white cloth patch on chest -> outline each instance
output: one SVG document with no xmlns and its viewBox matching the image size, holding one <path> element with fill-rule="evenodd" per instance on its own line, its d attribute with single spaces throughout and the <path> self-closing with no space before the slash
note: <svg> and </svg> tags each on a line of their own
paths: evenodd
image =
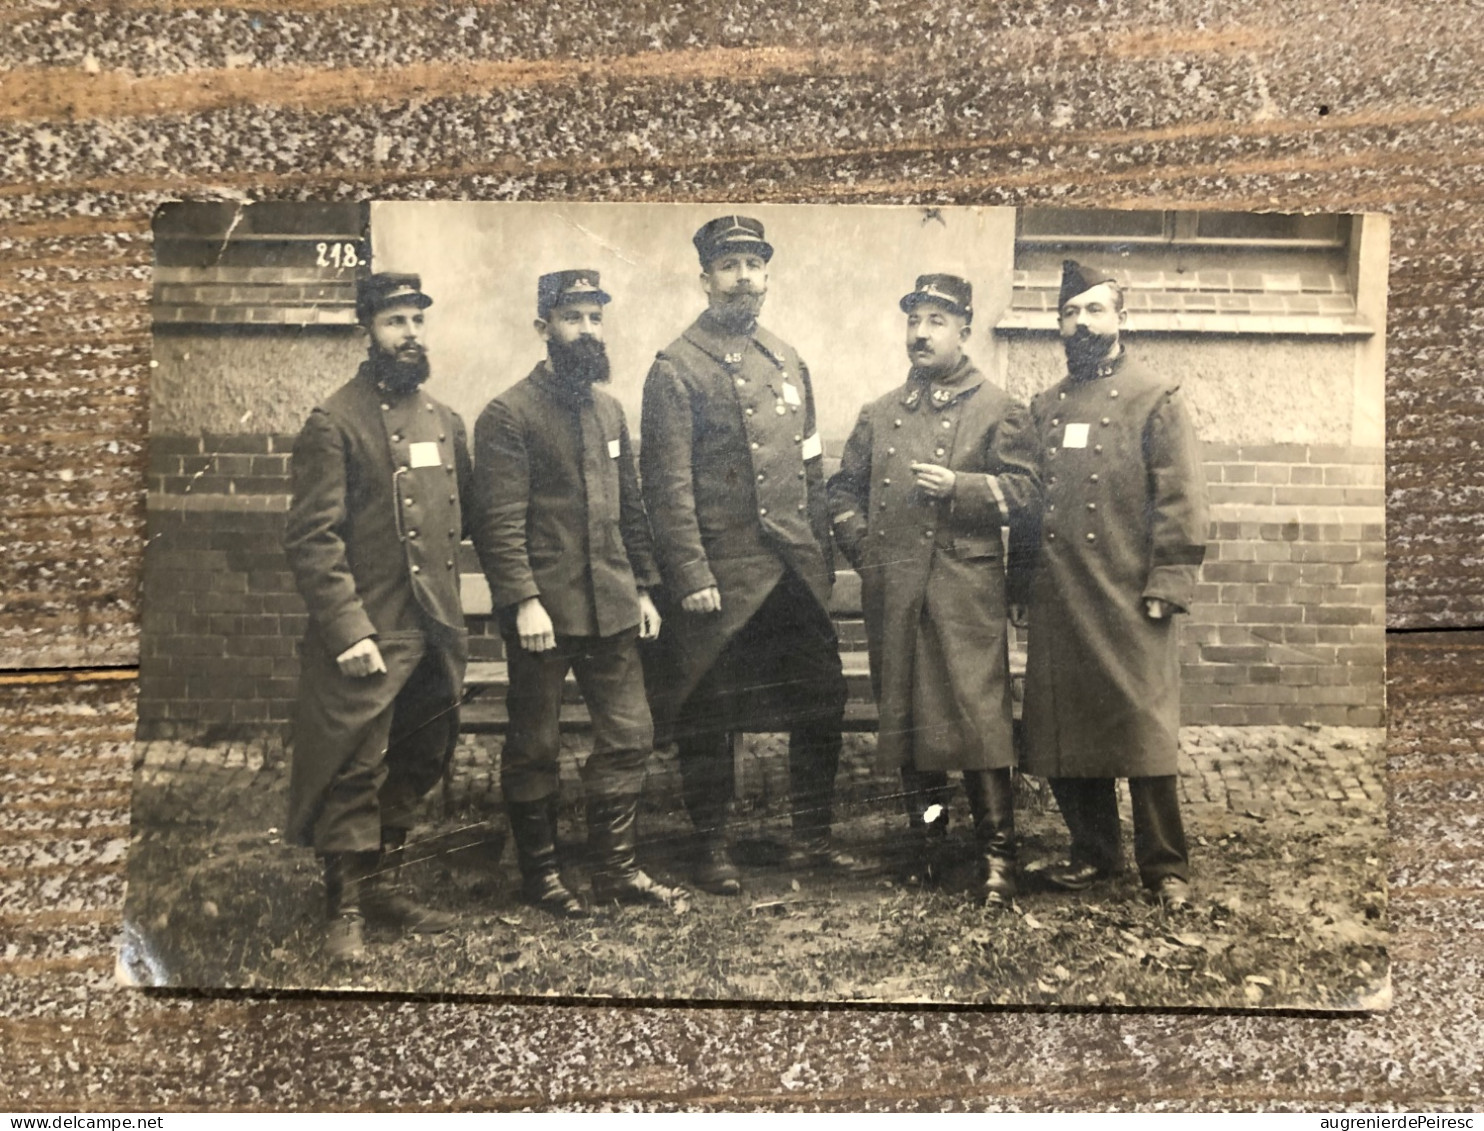
<svg viewBox="0 0 1484 1131">
<path fill-rule="evenodd" d="M 1088 423 L 1068 423 L 1065 427 L 1063 443 L 1063 448 L 1087 448 L 1090 426 Z"/>
<path fill-rule="evenodd" d="M 790 382 L 786 380 L 782 384 L 782 395 L 784 400 L 788 405 L 797 406 L 801 405 L 801 400 L 798 389 Z"/>
<path fill-rule="evenodd" d="M 823 452 L 822 442 L 817 431 L 802 440 L 802 458 L 806 461 L 821 457 Z"/>
<path fill-rule="evenodd" d="M 421 442 L 412 442 L 409 446 L 410 467 L 414 468 L 443 466 L 438 444 L 430 441 Z"/>
<path fill-rule="evenodd" d="M 612 439 L 607 442 L 607 446 L 609 457 L 615 459 L 619 458 L 621 450 L 621 439 Z"/>
</svg>

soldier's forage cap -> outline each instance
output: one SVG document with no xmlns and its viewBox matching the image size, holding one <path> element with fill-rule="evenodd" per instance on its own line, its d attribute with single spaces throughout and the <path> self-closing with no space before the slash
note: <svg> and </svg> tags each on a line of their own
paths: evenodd
<svg viewBox="0 0 1484 1131">
<path fill-rule="evenodd" d="M 360 278 L 357 282 L 356 313 L 359 322 L 366 325 L 379 312 L 395 305 L 410 304 L 422 308 L 432 305 L 433 300 L 422 292 L 420 276 L 412 273 L 378 273 Z"/>
<path fill-rule="evenodd" d="M 711 220 L 696 232 L 693 239 L 702 267 L 706 268 L 714 259 L 725 253 L 743 251 L 757 252 L 766 263 L 771 260 L 774 250 L 764 237 L 764 225 L 756 219 L 738 215 L 727 215 Z"/>
<path fill-rule="evenodd" d="M 973 294 L 972 285 L 966 280 L 950 274 L 925 274 L 917 277 L 914 290 L 901 298 L 899 305 L 903 312 L 909 312 L 922 302 L 930 302 L 943 307 L 971 322 L 973 315 L 972 298 Z"/>
<path fill-rule="evenodd" d="M 560 306 L 583 302 L 607 304 L 612 297 L 601 289 L 599 271 L 591 269 L 570 269 L 541 275 L 537 285 L 537 316 L 544 321 L 552 310 Z"/>
<path fill-rule="evenodd" d="M 1117 280 L 1112 274 L 1097 268 L 1080 264 L 1073 260 L 1068 259 L 1063 261 L 1063 271 L 1058 303 L 1058 310 L 1071 299 L 1103 283 L 1110 283 L 1117 286 Z"/>
</svg>

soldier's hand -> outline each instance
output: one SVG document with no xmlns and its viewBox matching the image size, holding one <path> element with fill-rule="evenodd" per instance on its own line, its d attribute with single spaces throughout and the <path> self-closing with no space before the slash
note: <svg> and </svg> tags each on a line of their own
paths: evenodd
<svg viewBox="0 0 1484 1131">
<path fill-rule="evenodd" d="M 1170 606 L 1168 602 L 1157 598 L 1144 598 L 1145 610 L 1148 617 L 1155 620 L 1161 620 L 1170 615 Z"/>
<path fill-rule="evenodd" d="M 956 481 L 956 474 L 948 468 L 935 464 L 913 462 L 908 465 L 914 477 L 916 487 L 931 499 L 946 499 L 952 496 Z"/>
<path fill-rule="evenodd" d="M 361 678 L 374 674 L 384 674 L 387 670 L 378 646 L 374 638 L 366 637 L 344 651 L 336 657 L 336 663 L 343 675 L 353 678 Z"/>
<path fill-rule="evenodd" d="M 1009 619 L 1016 628 L 1028 628 L 1028 607 L 1021 603 L 1013 603 L 1009 605 Z"/>
<path fill-rule="evenodd" d="M 522 601 L 517 610 L 516 619 L 516 630 L 522 648 L 529 652 L 538 653 L 555 648 L 556 644 L 554 625 L 539 598 L 533 597 Z"/>
<path fill-rule="evenodd" d="M 682 599 L 681 606 L 683 610 L 690 613 L 708 614 L 720 612 L 721 606 L 721 601 L 719 590 L 716 586 L 712 586 L 695 592 Z"/>
<path fill-rule="evenodd" d="M 644 640 L 649 641 L 657 639 L 659 635 L 662 621 L 660 615 L 649 594 L 642 590 L 639 594 L 639 602 L 641 615 L 639 637 Z"/>
</svg>

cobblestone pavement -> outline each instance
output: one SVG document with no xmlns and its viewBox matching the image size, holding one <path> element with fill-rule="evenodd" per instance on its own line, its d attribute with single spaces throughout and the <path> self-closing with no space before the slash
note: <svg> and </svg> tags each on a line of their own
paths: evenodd
<svg viewBox="0 0 1484 1131">
<path fill-rule="evenodd" d="M 1384 730 L 1371 728 L 1249 727 L 1204 726 L 1181 730 L 1180 782 L 1183 800 L 1189 808 L 1265 818 L 1337 811 L 1384 813 Z M 280 738 L 201 745 L 178 741 L 141 742 L 136 751 L 135 821 L 142 824 L 219 817 L 227 805 L 239 821 L 247 817 L 242 808 L 262 808 L 265 822 L 276 825 L 281 818 L 279 798 L 287 783 L 287 758 Z M 498 806 L 499 737 L 464 736 L 443 791 L 432 803 L 444 816 Z M 739 752 L 739 799 L 752 809 L 765 811 L 787 797 L 786 739 L 779 735 L 748 735 Z M 896 783 L 873 768 L 874 735 L 847 735 L 839 781 L 842 799 L 862 802 L 894 795 Z M 645 791 L 654 799 L 679 797 L 678 775 L 672 754 L 660 750 L 653 759 Z M 566 735 L 562 770 L 564 782 L 577 783 L 577 762 L 586 749 L 586 735 Z"/>
</svg>

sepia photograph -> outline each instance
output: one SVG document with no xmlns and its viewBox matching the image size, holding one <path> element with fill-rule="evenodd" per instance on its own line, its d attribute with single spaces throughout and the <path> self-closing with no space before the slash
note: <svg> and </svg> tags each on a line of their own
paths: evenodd
<svg viewBox="0 0 1484 1131">
<path fill-rule="evenodd" d="M 1391 1004 L 1386 881 L 1384 411 L 1388 228 L 1386 216 L 1176 210 L 719 204 L 178 203 L 156 212 L 144 608 L 121 981 L 140 987 L 339 990 L 677 1002 L 848 1002 L 1043 1007 L 1378 1010 Z"/>
</svg>

